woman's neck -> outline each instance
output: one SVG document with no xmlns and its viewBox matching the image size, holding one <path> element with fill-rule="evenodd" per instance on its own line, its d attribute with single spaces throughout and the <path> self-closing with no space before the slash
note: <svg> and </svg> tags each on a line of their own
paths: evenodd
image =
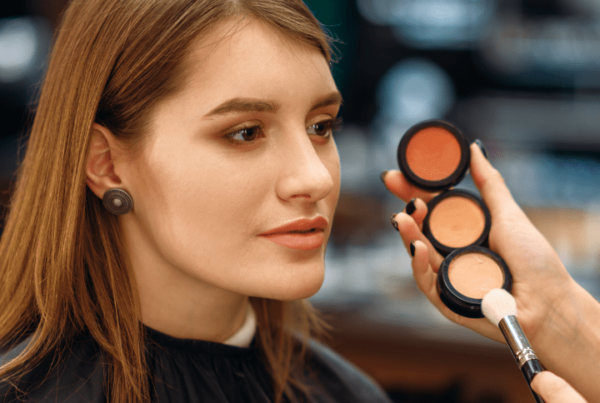
<svg viewBox="0 0 600 403">
<path fill-rule="evenodd" d="M 204 304 L 193 307 L 186 303 L 182 304 L 180 298 L 184 298 L 181 294 L 175 297 L 171 294 L 170 298 L 155 298 L 144 292 L 140 292 L 140 299 L 142 315 L 142 323 L 161 332 L 177 338 L 193 339 L 217 342 L 224 342 L 234 336 L 246 322 L 249 303 L 247 298 L 242 300 L 237 303 L 229 304 L 224 301 L 211 304 Z"/>
<path fill-rule="evenodd" d="M 219 342 L 225 341 L 237 332 L 245 322 L 249 303 L 248 297 L 206 283 L 183 270 L 164 263 L 157 251 L 150 248 L 141 248 L 133 242 L 127 242 L 128 250 L 138 290 L 141 309 L 142 323 L 156 330 L 174 337 Z"/>
</svg>

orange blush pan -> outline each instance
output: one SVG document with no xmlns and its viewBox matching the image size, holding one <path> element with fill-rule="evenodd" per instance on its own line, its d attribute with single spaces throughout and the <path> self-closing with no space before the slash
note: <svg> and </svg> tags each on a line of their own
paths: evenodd
<svg viewBox="0 0 600 403">
<path fill-rule="evenodd" d="M 507 266 L 500 256 L 488 249 L 477 246 L 465 248 L 457 249 L 447 256 L 440 268 L 438 278 L 438 287 L 442 301 L 453 311 L 463 316 L 475 318 L 483 317 L 481 310 L 481 300 L 491 289 L 502 288 L 510 292 L 512 285 L 512 278 Z"/>
<path fill-rule="evenodd" d="M 407 180 L 416 186 L 425 190 L 436 191 L 452 187 L 462 180 L 468 170 L 470 159 L 470 150 L 468 142 L 460 130 L 454 126 L 446 122 L 438 120 L 430 120 L 418 124 L 410 128 L 404 135 L 399 145 L 398 152 L 398 160 L 400 168 Z"/>
<path fill-rule="evenodd" d="M 450 176 L 458 167 L 460 162 L 461 152 L 460 145 L 456 137 L 447 130 L 439 127 L 427 127 L 417 132 L 411 139 L 406 148 L 406 157 L 409 169 L 414 173 L 425 180 L 434 181 L 440 181 Z"/>
</svg>

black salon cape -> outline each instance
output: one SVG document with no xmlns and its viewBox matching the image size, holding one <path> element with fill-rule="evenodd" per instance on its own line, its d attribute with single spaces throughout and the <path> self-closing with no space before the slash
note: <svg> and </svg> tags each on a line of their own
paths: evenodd
<svg viewBox="0 0 600 403">
<path fill-rule="evenodd" d="M 147 349 L 147 360 L 153 392 L 152 403 L 266 403 L 272 401 L 272 389 L 268 375 L 256 348 L 242 348 L 204 341 L 174 338 L 147 327 L 148 336 Z M 90 337 L 82 337 L 73 344 L 66 359 L 47 376 L 50 362 L 43 363 L 19 381 L 18 388 L 31 391 L 25 399 L 21 400 L 13 387 L 4 382 L 0 382 L 0 403 L 32 402 L 49 403 L 103 403 L 107 401 L 103 388 L 103 357 L 96 343 Z M 309 364 L 307 370 L 307 382 L 311 387 L 310 403 L 391 403 L 386 394 L 361 372 L 328 348 L 312 341 L 309 350 Z M 28 339 L 10 351 L 0 352 L 0 365 L 6 363 L 26 347 Z M 44 380 L 41 386 L 31 387 L 40 379 Z"/>
</svg>

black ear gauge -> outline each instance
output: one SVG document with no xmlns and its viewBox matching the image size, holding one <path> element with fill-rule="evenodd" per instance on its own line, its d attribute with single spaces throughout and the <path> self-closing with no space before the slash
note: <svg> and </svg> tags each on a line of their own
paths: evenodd
<svg viewBox="0 0 600 403">
<path fill-rule="evenodd" d="M 103 204 L 106 209 L 111 213 L 117 215 L 123 215 L 127 213 L 132 210 L 133 204 L 133 199 L 125 190 L 121 189 L 111 189 L 104 193 L 103 200 Z"/>
</svg>

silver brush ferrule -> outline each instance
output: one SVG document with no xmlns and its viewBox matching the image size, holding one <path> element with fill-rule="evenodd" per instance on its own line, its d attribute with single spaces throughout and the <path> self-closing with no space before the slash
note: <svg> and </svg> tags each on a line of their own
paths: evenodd
<svg viewBox="0 0 600 403">
<path fill-rule="evenodd" d="M 509 315 L 500 320 L 499 327 L 504 335 L 510 348 L 512 353 L 520 368 L 522 368 L 525 363 L 531 360 L 537 359 L 537 358 L 515 316 Z"/>
</svg>

